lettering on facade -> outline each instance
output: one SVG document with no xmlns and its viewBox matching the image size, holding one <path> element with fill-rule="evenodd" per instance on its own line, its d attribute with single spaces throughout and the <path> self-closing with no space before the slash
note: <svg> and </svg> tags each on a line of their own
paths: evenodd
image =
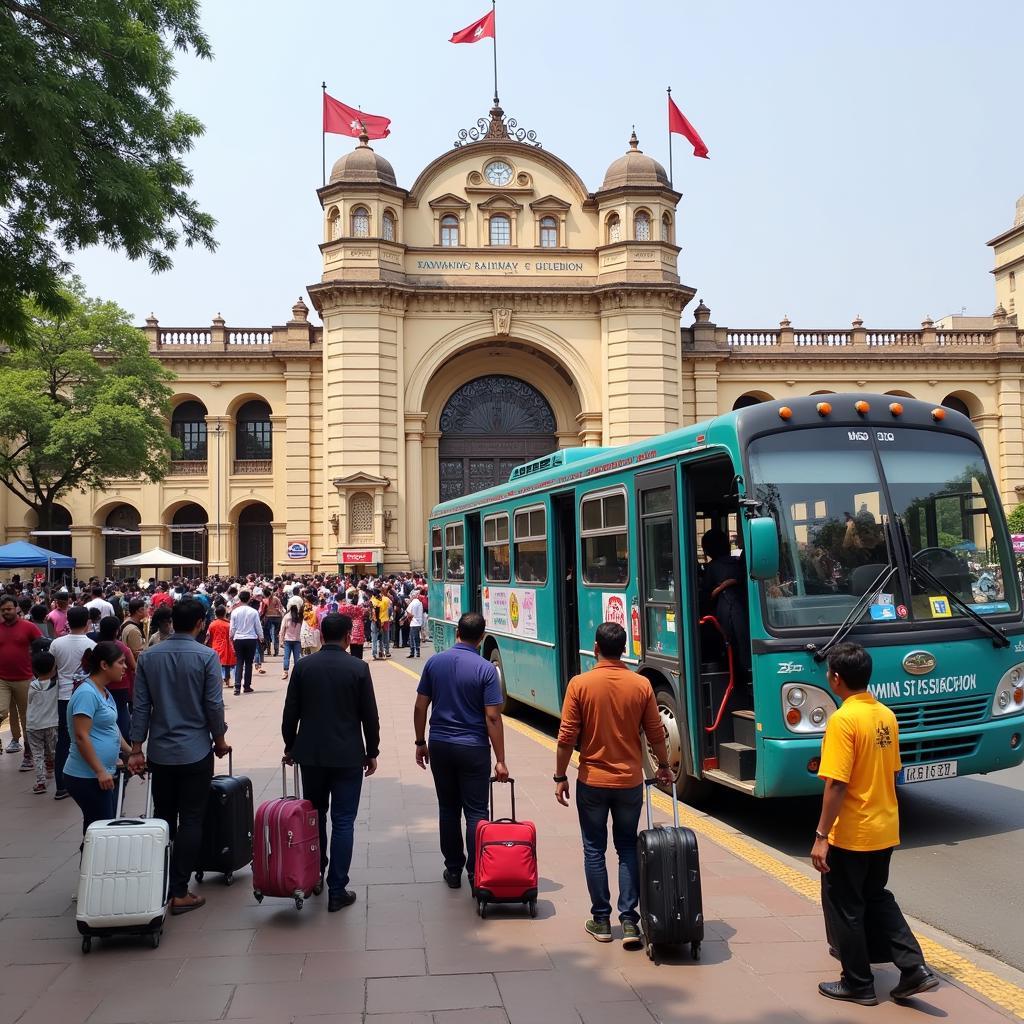
<svg viewBox="0 0 1024 1024">
<path fill-rule="evenodd" d="M 417 259 L 416 270 L 440 271 L 500 272 L 508 274 L 565 272 L 580 273 L 584 271 L 583 261 L 530 261 L 526 262 L 515 260 L 455 260 Z"/>
<path fill-rule="evenodd" d="M 372 250 L 368 249 L 350 249 L 346 251 L 346 256 L 353 258 L 367 258 L 373 255 Z"/>
</svg>

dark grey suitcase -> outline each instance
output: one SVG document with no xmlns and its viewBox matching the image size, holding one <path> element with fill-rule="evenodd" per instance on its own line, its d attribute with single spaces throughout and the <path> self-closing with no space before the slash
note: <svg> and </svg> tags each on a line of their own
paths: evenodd
<svg viewBox="0 0 1024 1024">
<path fill-rule="evenodd" d="M 691 954 L 695 960 L 700 958 L 700 948 L 704 935 L 704 925 L 697 839 L 693 831 L 679 825 L 677 793 L 674 783 L 672 790 L 674 826 L 652 825 L 651 790 L 655 780 L 647 780 L 644 785 L 648 828 L 638 835 L 638 851 L 640 882 L 640 924 L 648 957 L 657 964 L 657 948 L 689 944 Z"/>
<path fill-rule="evenodd" d="M 232 884 L 234 872 L 250 864 L 253 858 L 254 807 L 252 785 L 248 778 L 234 776 L 231 753 L 229 753 L 228 775 L 215 775 L 211 781 L 203 830 L 203 837 L 196 879 L 201 883 L 206 872 L 221 873 L 226 885 Z"/>
</svg>

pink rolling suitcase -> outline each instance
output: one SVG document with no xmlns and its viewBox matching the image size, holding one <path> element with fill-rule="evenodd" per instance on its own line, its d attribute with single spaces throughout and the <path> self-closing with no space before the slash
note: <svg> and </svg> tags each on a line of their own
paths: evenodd
<svg viewBox="0 0 1024 1024">
<path fill-rule="evenodd" d="M 298 765 L 294 767 L 295 797 L 287 796 L 285 768 L 282 764 L 282 798 L 264 802 L 256 810 L 254 836 L 253 881 L 254 897 L 261 903 L 265 895 L 294 899 L 296 909 L 301 909 L 306 898 L 322 892 L 323 884 L 320 875 L 320 853 L 317 811 L 311 802 L 300 797 Z"/>
</svg>

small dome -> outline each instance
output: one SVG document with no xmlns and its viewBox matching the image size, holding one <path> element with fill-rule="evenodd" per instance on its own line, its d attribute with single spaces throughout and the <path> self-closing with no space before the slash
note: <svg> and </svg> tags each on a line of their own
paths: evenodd
<svg viewBox="0 0 1024 1024">
<path fill-rule="evenodd" d="M 630 148 L 627 153 L 614 161 L 607 170 L 601 190 L 603 191 L 624 186 L 669 186 L 668 176 L 663 166 L 638 148 L 638 140 L 634 129 L 629 141 Z"/>
<path fill-rule="evenodd" d="M 329 181 L 331 184 L 340 183 L 365 184 L 381 184 L 396 185 L 396 179 L 394 170 L 390 162 L 376 153 L 368 144 L 368 137 L 365 133 L 359 136 L 359 143 L 357 147 L 337 160 L 333 165 Z"/>
</svg>

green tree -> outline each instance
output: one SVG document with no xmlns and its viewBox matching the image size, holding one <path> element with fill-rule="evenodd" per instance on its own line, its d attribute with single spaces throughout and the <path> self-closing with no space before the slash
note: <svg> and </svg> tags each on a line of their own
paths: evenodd
<svg viewBox="0 0 1024 1024">
<path fill-rule="evenodd" d="M 209 59 L 212 50 L 198 23 L 197 0 L 0 0 L 0 341 L 24 345 L 29 327 L 21 297 L 33 295 L 41 309 L 52 314 L 70 312 L 63 304 L 63 279 L 71 271 L 63 255 L 96 243 L 122 250 L 133 260 L 146 259 L 154 271 L 167 270 L 178 241 L 214 248 L 213 221 L 187 194 L 193 178 L 181 159 L 204 130 L 199 120 L 174 108 L 170 93 L 175 49 Z"/>
<path fill-rule="evenodd" d="M 166 427 L 173 375 L 149 354 L 146 336 L 131 325 L 128 313 L 113 303 L 88 298 L 80 281 L 75 278 L 62 289 L 60 304 L 70 312 L 53 317 L 26 299 L 29 344 L 0 357 L 0 482 L 38 514 L 39 529 L 51 529 L 53 505 L 70 491 L 106 487 L 111 479 L 144 477 L 152 482 L 164 476 L 178 447 Z"/>
<path fill-rule="evenodd" d="M 1008 524 L 1010 532 L 1017 534 L 1024 533 L 1024 503 L 1019 503 L 1008 515 Z"/>
</svg>

